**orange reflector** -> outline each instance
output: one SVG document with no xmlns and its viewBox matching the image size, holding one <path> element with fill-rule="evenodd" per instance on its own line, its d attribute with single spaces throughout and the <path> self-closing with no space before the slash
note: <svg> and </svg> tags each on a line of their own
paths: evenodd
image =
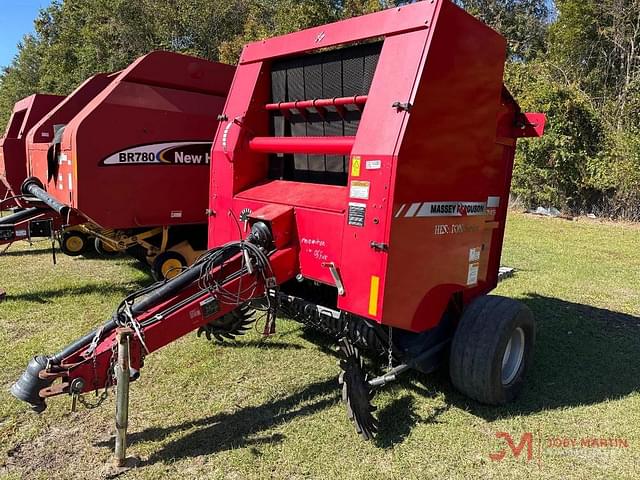
<svg viewBox="0 0 640 480">
<path fill-rule="evenodd" d="M 377 311 L 379 290 L 379 280 L 380 280 L 378 276 L 371 276 L 370 293 L 369 303 L 369 307 L 368 311 L 370 315 L 375 316 L 377 315 Z"/>
</svg>

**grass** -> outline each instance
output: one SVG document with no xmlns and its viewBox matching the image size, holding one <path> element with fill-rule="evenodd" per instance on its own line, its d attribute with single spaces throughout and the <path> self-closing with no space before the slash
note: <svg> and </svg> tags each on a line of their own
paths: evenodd
<svg viewBox="0 0 640 480">
<path fill-rule="evenodd" d="M 534 312 L 538 321 L 538 338 L 534 365 L 521 398 L 504 409 L 482 406 L 454 392 L 444 375 L 411 375 L 375 396 L 381 428 L 375 442 L 360 441 L 345 415 L 336 386 L 337 365 L 328 345 L 305 333 L 294 322 L 279 322 L 277 336 L 264 342 L 255 331 L 233 344 L 220 345 L 189 335 L 148 358 L 140 380 L 132 384 L 128 453 L 141 459 L 138 467 L 123 474 L 121 478 L 369 478 L 638 478 L 640 470 L 640 230 L 639 226 L 562 221 L 514 214 L 509 218 L 503 264 L 518 268 L 516 276 L 501 283 L 496 293 L 522 299 Z M 113 395 L 98 409 L 70 413 L 68 397 L 51 399 L 47 411 L 38 417 L 6 392 L 33 354 L 54 352 L 104 320 L 125 293 L 150 281 L 131 261 L 58 257 L 58 265 L 52 266 L 46 244 L 12 249 L 0 259 L 0 286 L 8 291 L 7 300 L 0 304 L 0 476 L 12 478 L 103 478 L 109 475 L 113 443 Z M 499 463 L 488 456 L 506 445 L 495 436 L 500 431 L 510 432 L 517 444 L 522 433 L 532 432 L 534 458 L 507 456 Z M 549 439 L 579 438 L 624 438 L 628 448 L 548 448 Z"/>
</svg>

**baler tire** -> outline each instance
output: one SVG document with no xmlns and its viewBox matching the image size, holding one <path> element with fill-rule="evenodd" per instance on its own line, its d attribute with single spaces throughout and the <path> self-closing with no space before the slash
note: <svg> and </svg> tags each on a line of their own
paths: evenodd
<svg viewBox="0 0 640 480">
<path fill-rule="evenodd" d="M 89 240 L 87 235 L 81 232 L 73 230 L 73 231 L 64 232 L 60 239 L 60 248 L 63 253 L 68 256 L 73 257 L 80 256 L 87 251 Z"/>
<path fill-rule="evenodd" d="M 151 266 L 151 272 L 154 280 L 159 281 L 167 280 L 166 273 L 173 273 L 168 279 L 180 273 L 188 264 L 184 256 L 174 251 L 165 251 L 156 256 L 153 260 Z M 180 264 L 179 268 L 175 268 L 175 271 L 171 270 L 168 271 L 166 266 L 168 262 L 174 263 L 176 267 Z"/>
<path fill-rule="evenodd" d="M 119 256 L 122 253 L 118 250 L 114 250 L 105 248 L 105 242 L 99 238 L 97 236 L 94 241 L 94 247 L 96 252 L 102 257 L 111 258 Z"/>
<path fill-rule="evenodd" d="M 502 405 L 515 399 L 522 389 L 525 375 L 532 362 L 535 339 L 535 323 L 532 312 L 527 306 L 513 299 L 493 295 L 477 297 L 465 310 L 455 333 L 451 348 L 449 363 L 449 372 L 452 383 L 457 390 L 476 401 L 491 405 Z M 505 353 L 509 358 L 508 348 L 510 353 L 519 342 L 523 343 L 521 356 L 516 370 L 514 366 L 504 372 Z M 505 380 L 505 373 L 509 374 Z"/>
</svg>

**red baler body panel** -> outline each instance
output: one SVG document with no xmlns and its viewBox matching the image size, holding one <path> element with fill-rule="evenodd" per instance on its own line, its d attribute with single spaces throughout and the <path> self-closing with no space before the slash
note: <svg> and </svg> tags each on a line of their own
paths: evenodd
<svg viewBox="0 0 640 480">
<path fill-rule="evenodd" d="M 27 134 L 26 151 L 28 162 L 29 175 L 39 178 L 46 187 L 56 179 L 50 178 L 48 155 L 54 144 L 55 129 L 68 124 L 75 115 L 79 112 L 101 91 L 111 82 L 114 74 L 97 74 L 84 82 L 37 123 Z"/>
<path fill-rule="evenodd" d="M 233 67 L 184 55 L 166 52 L 152 52 L 136 61 L 120 73 L 111 75 L 109 82 L 67 121 L 60 143 L 60 155 L 53 174 L 46 169 L 46 165 L 38 164 L 32 172 L 45 183 L 49 194 L 72 207 L 90 220 L 103 228 L 118 229 L 202 223 L 206 222 L 209 152 L 212 137 L 216 127 L 216 115 L 221 112 L 234 72 Z"/>
<path fill-rule="evenodd" d="M 465 303 L 495 287 L 501 253 L 516 137 L 542 134 L 544 118 L 523 115 L 502 84 L 507 45 L 503 37 L 446 0 L 417 3 L 248 45 L 244 50 L 224 111 L 229 120 L 220 124 L 212 152 L 209 242 L 210 248 L 239 238 L 238 225 L 243 213 L 272 203 L 294 207 L 294 241 L 298 248 L 299 272 L 307 279 L 336 286 L 329 267 L 334 264 L 344 285 L 344 294 L 338 296 L 338 308 L 381 323 L 413 331 L 424 331 L 437 325 L 454 293 L 462 293 Z M 383 37 L 368 91 L 353 93 L 348 85 L 347 62 L 360 61 L 352 49 L 343 55 L 342 91 L 328 96 L 327 80 L 336 64 L 329 49 L 313 55 L 308 52 Z M 286 154 L 297 155 L 306 151 L 309 171 L 315 169 L 324 154 L 326 180 L 330 163 L 347 154 L 344 182 L 332 185 L 317 181 L 317 172 L 309 172 L 311 180 L 297 181 L 271 174 L 274 163 L 288 165 Z M 344 120 L 343 135 L 330 134 L 330 114 L 339 114 Z M 335 104 L 335 97 L 351 97 L 349 111 Z M 537 119 L 543 124 L 516 130 L 516 123 Z M 315 137 L 313 122 L 324 124 L 325 137 Z M 318 75 L 325 79 L 321 89 L 311 90 Z M 294 170 L 299 169 L 304 157 L 293 157 Z M 290 62 L 281 81 L 281 61 Z M 357 126 L 346 119 L 349 114 L 359 116 Z M 285 100 L 272 98 L 281 90 L 286 90 Z M 281 109 L 283 120 L 269 116 Z M 365 73 L 371 55 L 364 59 Z"/>
<path fill-rule="evenodd" d="M 4 135 L 0 141 L 0 200 L 7 197 L 19 195 L 22 182 L 27 178 L 28 167 L 25 146 L 28 132 L 37 122 L 63 100 L 64 96 L 39 94 L 34 94 L 19 101 L 15 105 Z M 3 209 L 11 205 L 3 204 Z M 18 199 L 17 204 L 21 204 Z"/>
</svg>

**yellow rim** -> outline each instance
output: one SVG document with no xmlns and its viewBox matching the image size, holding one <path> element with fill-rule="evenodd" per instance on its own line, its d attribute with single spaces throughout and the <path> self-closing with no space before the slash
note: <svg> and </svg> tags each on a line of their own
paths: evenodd
<svg viewBox="0 0 640 480">
<path fill-rule="evenodd" d="M 81 237 L 76 235 L 69 236 L 65 238 L 65 246 L 68 251 L 75 253 L 80 252 L 84 247 L 84 241 Z"/>
<path fill-rule="evenodd" d="M 161 267 L 161 270 L 163 277 L 169 279 L 174 277 L 180 273 L 183 266 L 179 259 L 168 259 L 164 261 Z"/>
</svg>

